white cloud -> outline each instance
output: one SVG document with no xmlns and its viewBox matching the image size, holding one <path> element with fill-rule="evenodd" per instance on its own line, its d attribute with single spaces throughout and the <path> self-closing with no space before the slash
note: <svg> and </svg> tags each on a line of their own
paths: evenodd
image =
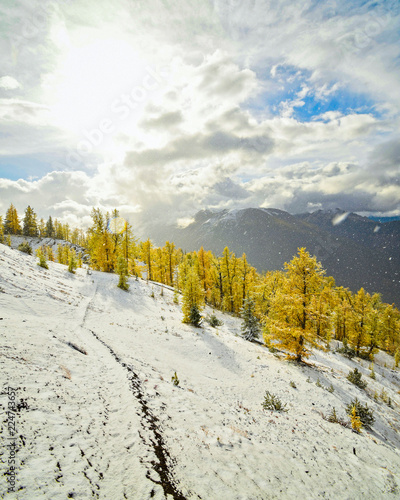
<svg viewBox="0 0 400 500">
<path fill-rule="evenodd" d="M 63 218 L 64 220 L 74 219 L 76 224 L 81 219 L 90 214 L 91 206 L 97 204 L 101 199 L 92 187 L 92 183 L 89 177 L 83 172 L 58 172 L 54 171 L 37 180 L 31 181 L 21 180 L 15 181 L 4 179 L 0 179 L 0 190 L 1 194 L 0 203 L 1 212 L 4 214 L 11 202 L 15 205 L 21 217 L 27 205 L 31 205 L 39 216 L 46 219 L 50 215 Z"/>
<path fill-rule="evenodd" d="M 17 99 L 13 99 L 0 99 L 0 119 L 13 123 L 19 122 L 23 124 L 35 125 L 37 126 L 46 125 L 49 123 L 48 116 L 49 108 L 46 106 L 32 102 Z"/>
<path fill-rule="evenodd" d="M 178 227 L 183 228 L 187 227 L 188 226 L 196 220 L 192 217 L 184 217 L 183 218 L 179 218 L 176 222 Z"/>
<path fill-rule="evenodd" d="M 21 88 L 21 84 L 14 78 L 10 76 L 5 76 L 0 78 L 0 88 L 7 90 L 13 90 Z"/>
</svg>

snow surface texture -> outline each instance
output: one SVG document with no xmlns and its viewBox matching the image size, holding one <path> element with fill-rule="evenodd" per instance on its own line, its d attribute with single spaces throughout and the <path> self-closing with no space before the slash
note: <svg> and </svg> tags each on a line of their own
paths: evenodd
<svg viewBox="0 0 400 500">
<path fill-rule="evenodd" d="M 182 324 L 180 307 L 173 303 L 173 292 L 155 285 L 131 279 L 128 293 L 117 288 L 118 276 L 80 270 L 73 276 L 60 264 L 50 263 L 48 271 L 37 266 L 34 258 L 0 244 L 0 311 L 1 435 L 3 444 L 8 442 L 7 414 L 8 386 L 16 390 L 17 464 L 16 493 L 7 494 L 6 472 L 9 449 L 2 445 L 1 454 L 0 497 L 24 499 L 165 499 L 241 499 L 304 498 L 367 499 L 400 498 L 399 373 L 383 366 L 393 359 L 381 353 L 381 366 L 375 361 L 376 380 L 369 379 L 368 362 L 352 361 L 331 352 L 315 351 L 308 366 L 299 366 L 284 361 L 260 345 L 247 342 L 239 337 L 241 320 L 216 312 L 225 324 L 216 330 L 207 325 L 200 329 Z M 355 396 L 373 408 L 376 421 L 372 430 L 356 434 L 350 429 L 323 419 L 335 407 L 339 417 L 347 420 L 345 407 Z M 368 391 L 386 391 L 392 402 L 393 408 L 382 402 L 377 402 L 347 380 L 346 374 L 357 366 L 368 382 Z M 261 405 L 267 390 L 278 396 L 289 410 L 281 413 L 263 410 Z M 177 387 L 170 380 L 176 370 L 180 382 Z M 332 384 L 334 392 L 325 390 Z"/>
</svg>

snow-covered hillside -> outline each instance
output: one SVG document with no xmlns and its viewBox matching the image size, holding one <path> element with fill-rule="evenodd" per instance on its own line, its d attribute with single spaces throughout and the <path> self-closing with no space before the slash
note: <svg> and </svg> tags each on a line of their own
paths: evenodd
<svg viewBox="0 0 400 500">
<path fill-rule="evenodd" d="M 349 360 L 331 352 L 315 351 L 308 366 L 300 366 L 284 361 L 261 345 L 252 344 L 240 338 L 240 320 L 217 312 L 224 325 L 214 330 L 208 324 L 201 329 L 182 324 L 180 307 L 173 303 L 173 292 L 131 278 L 129 293 L 117 289 L 117 276 L 80 270 L 74 275 L 69 274 L 65 266 L 49 262 L 49 271 L 38 267 L 34 258 L 0 244 L 0 309 L 1 437 L 6 445 L 13 442 L 11 422 L 15 414 L 16 474 L 16 493 L 10 493 L 9 498 L 63 500 L 67 498 L 132 499 L 252 499 L 289 498 L 371 499 L 398 498 L 400 494 L 399 372 L 391 370 L 392 362 L 382 354 L 381 367 L 375 361 L 376 380 L 369 379 L 368 363 Z M 356 396 L 373 409 L 376 420 L 372 430 L 356 434 L 350 429 L 323 419 L 335 407 L 339 417 L 346 420 L 345 407 Z M 274 392 L 287 406 L 287 412 L 266 411 L 262 407 L 265 391 Z M 12 447 L 2 446 L 1 498 L 7 493 L 7 473 Z M 348 382 L 345 375 L 357 366 L 368 382 L 367 393 Z M 393 408 L 367 395 L 383 390 L 391 400 Z M 177 387 L 170 381 L 175 371 L 180 382 Z M 11 399 L 11 412 L 5 412 Z"/>
</svg>

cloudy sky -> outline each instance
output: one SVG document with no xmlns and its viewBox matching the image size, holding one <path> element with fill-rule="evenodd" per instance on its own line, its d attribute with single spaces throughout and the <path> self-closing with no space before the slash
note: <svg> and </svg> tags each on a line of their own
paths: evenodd
<svg viewBox="0 0 400 500">
<path fill-rule="evenodd" d="M 363 214 L 400 215 L 400 5 L 398 1 L 333 0 L 146 0 L 19 0 L 0 3 L 0 214 L 4 214 L 11 201 L 22 212 L 29 203 L 41 217 L 56 216 L 72 224 L 87 223 L 93 205 L 108 210 L 116 207 L 132 221 L 183 222 L 201 208 L 275 207 L 294 213 L 338 207 Z"/>
</svg>

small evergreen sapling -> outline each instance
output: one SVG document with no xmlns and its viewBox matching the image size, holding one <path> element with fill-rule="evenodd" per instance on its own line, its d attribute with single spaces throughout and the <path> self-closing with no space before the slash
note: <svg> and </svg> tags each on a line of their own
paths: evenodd
<svg viewBox="0 0 400 500">
<path fill-rule="evenodd" d="M 379 396 L 382 401 L 387 404 L 388 404 L 389 407 L 392 407 L 391 400 L 391 398 L 389 397 L 387 392 L 382 388 L 380 396 Z"/>
<path fill-rule="evenodd" d="M 180 382 L 176 372 L 175 372 L 171 379 L 171 380 L 175 386 L 179 386 L 179 384 Z"/>
<path fill-rule="evenodd" d="M 287 412 L 286 405 L 281 402 L 281 401 L 277 396 L 273 394 L 268 391 L 266 391 L 264 402 L 262 403 L 262 407 L 267 410 Z"/>
<path fill-rule="evenodd" d="M 375 375 L 373 363 L 372 362 L 370 369 L 371 371 L 369 375 L 371 379 L 375 380 L 376 379 L 376 375 Z"/>
<path fill-rule="evenodd" d="M 23 241 L 18 247 L 18 250 L 22 252 L 26 253 L 30 255 L 32 255 L 32 249 L 31 247 L 27 241 Z"/>
<path fill-rule="evenodd" d="M 327 416 L 326 416 L 322 413 L 322 417 L 326 420 L 331 423 L 335 423 L 339 424 L 344 427 L 349 428 L 351 424 L 347 421 L 343 419 L 342 419 L 337 415 L 335 407 L 333 407 L 331 413 Z"/>
<path fill-rule="evenodd" d="M 240 312 L 242 319 L 242 325 L 241 329 L 244 337 L 246 340 L 251 341 L 258 337 L 260 332 L 259 322 L 255 315 L 255 305 L 253 300 L 249 296 L 243 301 L 243 306 Z"/>
<path fill-rule="evenodd" d="M 201 326 L 202 318 L 199 309 L 195 303 L 191 308 L 190 311 L 189 319 L 189 323 L 196 327 L 200 327 Z"/>
<path fill-rule="evenodd" d="M 336 350 L 338 351 L 335 351 L 343 355 L 349 359 L 351 359 L 356 356 L 356 351 L 348 346 L 348 344 L 346 338 L 343 341 L 343 347 Z"/>
<path fill-rule="evenodd" d="M 335 407 L 334 406 L 329 416 L 325 419 L 328 419 L 326 420 L 332 423 L 338 423 L 339 421 L 336 411 Z"/>
<path fill-rule="evenodd" d="M 223 321 L 219 320 L 216 316 L 215 314 L 210 314 L 212 315 L 209 315 L 205 318 L 208 323 L 209 323 L 211 327 L 215 328 L 223 325 Z"/>
<path fill-rule="evenodd" d="M 360 419 L 362 425 L 366 428 L 370 428 L 375 420 L 373 416 L 373 411 L 369 408 L 367 404 L 363 405 L 357 398 L 350 403 L 350 404 L 346 406 L 346 413 L 351 417 L 353 412 L 353 408 L 355 409 L 355 413 Z"/>
<path fill-rule="evenodd" d="M 348 380 L 360 388 L 364 390 L 367 385 L 366 382 L 362 380 L 362 374 L 357 370 L 359 369 L 355 368 L 354 371 L 350 371 L 347 377 Z"/>
</svg>

